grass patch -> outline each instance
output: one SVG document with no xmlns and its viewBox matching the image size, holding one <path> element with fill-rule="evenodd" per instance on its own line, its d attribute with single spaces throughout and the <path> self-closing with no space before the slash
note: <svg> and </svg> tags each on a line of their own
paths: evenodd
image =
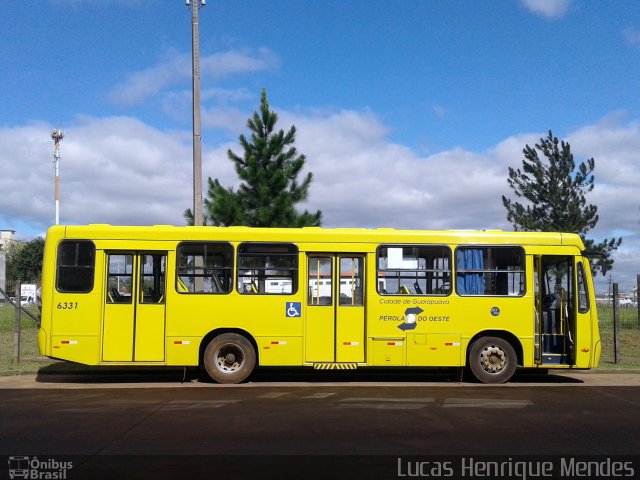
<svg viewBox="0 0 640 480">
<path fill-rule="evenodd" d="M 14 344 L 15 308 L 10 305 L 0 306 L 0 375 L 12 375 L 24 373 L 35 373 L 42 367 L 54 362 L 46 357 L 40 356 L 37 343 L 37 334 L 38 328 L 35 322 L 31 318 L 26 315 L 21 315 L 20 343 L 20 361 L 17 363 L 13 361 Z M 37 307 L 27 307 L 31 313 L 37 314 Z"/>
<path fill-rule="evenodd" d="M 638 325 L 637 308 L 623 308 L 619 309 L 619 314 L 620 326 L 619 330 L 620 338 L 620 351 L 621 363 L 617 365 L 614 361 L 614 341 L 613 308 L 608 306 L 598 306 L 598 315 L 600 334 L 602 345 L 602 353 L 601 357 L 600 368 L 605 369 L 619 369 L 640 368 L 640 326 Z"/>
<path fill-rule="evenodd" d="M 638 310 L 635 308 L 619 308 L 619 317 L 621 329 L 640 329 L 640 323 L 638 323 Z M 601 306 L 599 304 L 597 308 L 599 325 L 601 330 L 611 329 L 613 332 L 613 308 L 608 306 Z"/>
</svg>

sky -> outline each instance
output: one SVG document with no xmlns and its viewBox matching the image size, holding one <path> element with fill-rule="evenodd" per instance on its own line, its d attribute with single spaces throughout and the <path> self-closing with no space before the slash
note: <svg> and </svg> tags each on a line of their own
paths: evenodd
<svg viewBox="0 0 640 480">
<path fill-rule="evenodd" d="M 597 291 L 606 291 L 610 282 L 618 282 L 622 293 L 635 287 L 640 261 L 640 2 L 568 0 L 429 1 L 405 0 L 304 0 L 252 1 L 209 0 L 200 11 L 200 36 L 203 178 L 217 178 L 227 187 L 238 183 L 227 149 L 242 153 L 237 137 L 248 132 L 245 121 L 259 106 L 261 89 L 266 89 L 271 108 L 279 114 L 278 128 L 297 128 L 296 148 L 306 156 L 306 169 L 315 175 L 305 208 L 323 211 L 323 227 L 339 227 L 435 229 L 511 229 L 500 196 L 514 197 L 507 184 L 508 167 L 521 167 L 525 145 L 532 146 L 549 132 L 570 143 L 577 162 L 595 158 L 595 187 L 586 200 L 598 207 L 599 223 L 588 235 L 597 240 L 622 236 L 612 273 L 597 277 Z M 108 223 L 125 225 L 184 224 L 182 212 L 192 204 L 191 15 L 182 0 L 3 0 L 0 10 L 0 229 L 9 229 L 25 240 L 44 234 L 55 218 L 52 128 L 62 129 L 60 172 L 60 221 L 64 224 Z"/>
</svg>

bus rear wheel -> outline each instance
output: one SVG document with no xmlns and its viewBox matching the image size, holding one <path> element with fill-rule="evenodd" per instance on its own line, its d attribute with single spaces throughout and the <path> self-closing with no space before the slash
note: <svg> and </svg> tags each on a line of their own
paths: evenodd
<svg viewBox="0 0 640 480">
<path fill-rule="evenodd" d="M 517 356 L 513 347 L 508 341 L 498 337 L 481 337 L 472 344 L 469 356 L 469 367 L 474 377 L 482 383 L 493 384 L 505 383 L 512 377 L 516 369 L 517 363 Z"/>
<path fill-rule="evenodd" d="M 204 355 L 204 366 L 209 376 L 215 381 L 219 383 L 231 384 L 243 382 L 252 372 L 256 363 L 256 354 L 253 346 L 244 336 L 233 333 L 226 333 L 216 337 L 211 340 L 206 349 Z"/>
</svg>

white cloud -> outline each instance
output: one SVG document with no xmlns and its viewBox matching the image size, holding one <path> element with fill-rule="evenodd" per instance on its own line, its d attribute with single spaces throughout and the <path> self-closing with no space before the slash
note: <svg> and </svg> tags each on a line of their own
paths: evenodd
<svg viewBox="0 0 640 480">
<path fill-rule="evenodd" d="M 274 106 L 280 117 L 279 128 L 287 129 L 294 123 L 298 130 L 296 146 L 307 158 L 306 168 L 315 174 L 306 208 L 323 210 L 325 227 L 385 227 L 431 229 L 465 228 L 499 228 L 510 230 L 500 196 L 509 192 L 506 180 L 508 166 L 520 166 L 524 144 L 534 145 L 546 132 L 524 133 L 507 138 L 485 152 L 472 152 L 458 148 L 427 156 L 418 155 L 408 147 L 388 141 L 388 129 L 374 113 L 343 110 L 305 113 L 284 111 Z M 158 224 L 183 224 L 182 211 L 191 205 L 192 173 L 191 132 L 164 132 L 130 117 L 91 118 L 83 116 L 65 128 L 66 136 L 62 143 L 61 178 L 61 222 L 66 223 Z M 567 136 L 577 161 L 593 156 L 596 160 L 596 186 L 588 201 L 599 206 L 600 222 L 592 235 L 598 239 L 625 233 L 623 246 L 617 256 L 613 275 L 624 290 L 635 283 L 640 251 L 640 202 L 637 195 L 640 175 L 640 123 L 617 116 L 573 131 Z M 26 222 L 41 231 L 54 220 L 51 125 L 32 124 L 0 130 L 6 141 L 0 155 L 0 169 L 11 174 L 0 176 L 0 218 L 5 229 Z M 203 141 L 203 177 L 216 177 L 226 186 L 238 184 L 233 165 L 226 157 L 228 147 L 241 154 L 238 143 L 209 145 L 205 134 Z"/>
<path fill-rule="evenodd" d="M 65 129 L 65 137 L 61 145 L 60 175 L 61 223 L 98 223 L 131 224 L 182 223 L 181 212 L 191 204 L 191 134 L 159 131 L 135 119 L 124 117 L 117 117 L 100 119 L 85 117 Z M 0 155 L 0 165 L 4 171 L 14 171 L 13 175 L 0 176 L 0 213 L 7 223 L 17 219 L 46 226 L 54 222 L 54 175 L 50 160 L 52 156 L 53 144 L 49 137 L 50 125 L 35 124 L 2 131 L 11 140 Z"/>
<path fill-rule="evenodd" d="M 626 42 L 630 45 L 635 48 L 640 49 L 640 30 L 630 27 L 623 30 L 623 34 Z"/>
<path fill-rule="evenodd" d="M 124 106 L 132 106 L 141 104 L 147 99 L 156 95 L 164 90 L 188 81 L 192 74 L 192 53 L 182 53 L 170 52 L 167 58 L 156 65 L 147 69 L 133 73 L 124 82 L 117 86 L 109 93 L 108 97 L 111 102 Z M 232 50 L 206 55 L 200 57 L 200 72 L 201 78 L 210 78 L 213 82 L 230 76 L 277 68 L 278 62 L 277 56 L 270 50 L 266 48 L 260 48 L 256 52 Z"/>
<path fill-rule="evenodd" d="M 245 128 L 247 117 L 246 113 L 238 108 L 232 107 L 206 107 L 202 109 L 201 119 L 203 128 L 214 128 L 223 129 L 230 133 L 234 134 Z"/>
<path fill-rule="evenodd" d="M 460 150 L 453 150 L 422 158 L 402 145 L 389 143 L 386 137 L 387 130 L 373 114 L 342 111 L 326 116 L 297 117 L 284 113 L 280 115 L 283 125 L 295 124 L 298 129 L 297 148 L 307 156 L 307 168 L 314 173 L 315 180 L 311 188 L 310 207 L 323 209 L 326 226 L 390 227 L 401 228 L 473 228 L 499 227 L 504 225 L 504 216 L 491 193 L 504 184 L 504 175 L 486 156 Z"/>
<path fill-rule="evenodd" d="M 245 89 L 232 90 L 217 88 L 202 89 L 201 96 L 201 122 L 204 129 L 213 128 L 225 130 L 234 135 L 245 128 L 248 113 L 239 109 L 236 105 L 246 101 L 255 99 L 255 95 L 250 93 Z M 182 90 L 163 93 L 161 102 L 162 110 L 168 117 L 185 125 L 190 125 L 192 120 L 192 90 Z"/>
<path fill-rule="evenodd" d="M 450 114 L 449 109 L 441 105 L 436 104 L 431 107 L 433 113 L 437 118 L 441 119 L 446 117 Z"/>
<path fill-rule="evenodd" d="M 547 19 L 556 19 L 561 18 L 568 12 L 570 5 L 570 0 L 521 0 L 521 4 L 532 13 Z"/>
<path fill-rule="evenodd" d="M 640 233 L 640 200 L 638 196 L 640 185 L 640 123 L 636 121 L 624 123 L 620 115 L 607 118 L 595 125 L 585 126 L 569 134 L 567 139 L 570 143 L 577 162 L 591 157 L 595 158 L 595 187 L 588 201 L 598 206 L 599 222 L 593 235 L 602 238 L 615 236 L 612 232 L 621 231 Z"/>
</svg>

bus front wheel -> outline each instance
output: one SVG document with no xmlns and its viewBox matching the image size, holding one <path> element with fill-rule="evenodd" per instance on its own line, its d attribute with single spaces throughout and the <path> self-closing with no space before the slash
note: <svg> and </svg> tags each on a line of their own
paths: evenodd
<svg viewBox="0 0 640 480">
<path fill-rule="evenodd" d="M 253 346 L 244 336 L 233 333 L 226 333 L 216 337 L 211 340 L 206 349 L 204 355 L 204 366 L 209 376 L 216 382 L 230 384 L 239 383 L 246 379 L 254 369 L 256 362 L 256 354 Z"/>
<path fill-rule="evenodd" d="M 472 373 L 475 378 L 482 383 L 497 384 L 507 382 L 514 374 L 517 364 L 517 356 L 513 347 L 508 341 L 498 337 L 482 337 L 473 342 L 469 355 L 469 366 Z"/>
</svg>

